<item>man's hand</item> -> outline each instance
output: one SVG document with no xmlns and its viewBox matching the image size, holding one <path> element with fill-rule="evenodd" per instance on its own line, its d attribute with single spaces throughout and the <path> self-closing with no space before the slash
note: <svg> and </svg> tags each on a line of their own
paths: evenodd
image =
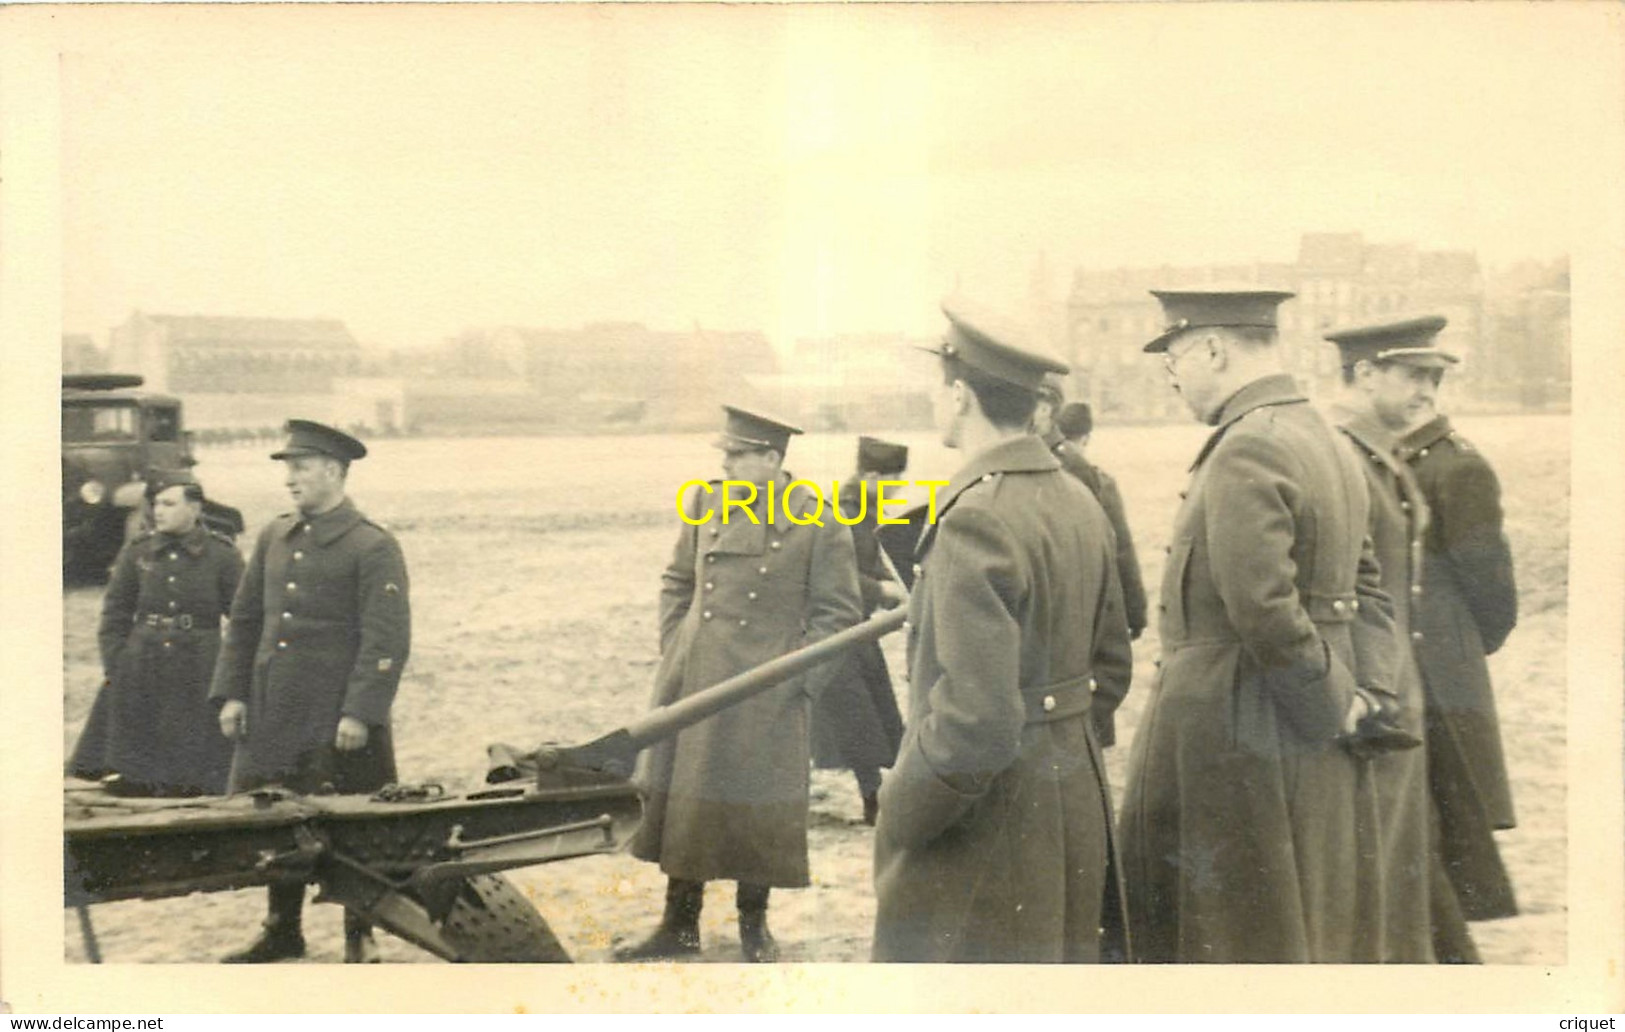
<svg viewBox="0 0 1625 1032">
<path fill-rule="evenodd" d="M 1378 707 L 1372 698 L 1362 690 L 1357 690 L 1351 701 L 1350 707 L 1343 723 L 1342 731 L 1345 736 L 1351 736 L 1355 734 L 1361 721 L 1378 711 Z"/>
<path fill-rule="evenodd" d="M 223 735 L 232 740 L 239 740 L 247 736 L 247 705 L 239 700 L 228 700 L 222 706 L 218 715 L 219 726 Z"/>
<path fill-rule="evenodd" d="M 368 739 L 368 729 L 365 723 L 353 717 L 346 715 L 340 718 L 335 738 L 335 747 L 342 752 L 350 752 L 364 747 Z"/>
<path fill-rule="evenodd" d="M 907 593 L 901 584 L 891 580 L 884 580 L 879 582 L 880 606 L 886 609 L 896 608 L 907 600 Z"/>
</svg>

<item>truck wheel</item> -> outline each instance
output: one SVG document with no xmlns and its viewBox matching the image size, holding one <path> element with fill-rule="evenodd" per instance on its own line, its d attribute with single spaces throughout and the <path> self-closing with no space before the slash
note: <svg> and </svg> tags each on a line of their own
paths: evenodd
<svg viewBox="0 0 1625 1032">
<path fill-rule="evenodd" d="M 528 899 L 501 873 L 472 876 L 464 882 L 440 929 L 443 938 L 458 951 L 460 963 L 570 963 L 571 959 L 545 920 Z"/>
</svg>

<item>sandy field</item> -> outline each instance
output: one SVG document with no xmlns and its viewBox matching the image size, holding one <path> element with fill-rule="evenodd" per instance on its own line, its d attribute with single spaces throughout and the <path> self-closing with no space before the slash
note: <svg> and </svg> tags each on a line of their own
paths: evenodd
<svg viewBox="0 0 1625 1032">
<path fill-rule="evenodd" d="M 393 713 L 402 779 L 471 790 L 483 779 L 486 743 L 581 742 L 614 728 L 643 709 L 657 656 L 655 620 L 659 577 L 677 533 L 673 499 L 682 480 L 721 475 L 706 436 L 379 440 L 351 475 L 351 494 L 366 513 L 395 530 L 409 559 L 415 642 Z M 1521 916 L 1473 927 L 1487 961 L 1506 964 L 1563 964 L 1566 955 L 1566 617 L 1570 433 L 1566 415 L 1463 418 L 1458 423 L 1495 465 L 1503 483 L 1521 596 L 1520 625 L 1492 665 L 1520 824 L 1499 839 L 1519 897 Z M 849 773 L 814 771 L 810 821 L 812 887 L 774 893 L 770 923 L 789 961 L 843 962 L 867 960 L 873 916 L 871 838 Z M 509 875 L 531 896 L 578 962 L 604 962 L 616 943 L 648 932 L 659 915 L 664 881 L 655 868 L 622 855 L 529 868 Z M 263 893 L 257 890 L 162 901 L 102 904 L 91 911 L 108 962 L 207 962 L 247 941 L 263 913 Z M 1100 429 L 1091 453 L 1121 484 L 1148 585 L 1157 586 L 1176 497 L 1205 430 L 1195 426 Z M 198 472 L 211 496 L 242 508 L 252 533 L 287 506 L 278 466 L 256 447 L 205 449 Z M 94 639 L 101 589 L 70 589 L 63 606 L 64 751 L 72 748 L 101 677 Z M 789 469 L 827 484 L 850 469 L 854 436 L 808 435 L 792 444 Z M 733 962 L 739 958 L 731 885 L 714 884 L 702 919 L 703 961 Z M 1136 683 L 1118 720 L 1121 745 L 1108 754 L 1117 790 L 1158 648 L 1154 626 L 1136 646 Z M 343 948 L 338 907 L 306 906 L 307 962 L 338 962 Z M 911 477 L 948 477 L 956 457 L 922 435 L 902 435 L 915 448 Z M 397 939 L 380 937 L 386 962 L 437 963 L 431 956 Z M 85 960 L 76 920 L 65 911 L 66 959 Z M 906 692 L 898 639 L 886 641 L 899 694 Z"/>
</svg>

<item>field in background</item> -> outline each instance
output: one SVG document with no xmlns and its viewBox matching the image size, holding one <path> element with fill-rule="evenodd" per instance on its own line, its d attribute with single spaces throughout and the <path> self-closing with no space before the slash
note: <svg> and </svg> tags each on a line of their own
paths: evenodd
<svg viewBox="0 0 1625 1032">
<path fill-rule="evenodd" d="M 721 476 L 706 435 L 661 437 L 380 440 L 352 472 L 351 492 L 365 513 L 395 530 L 409 559 L 414 647 L 395 707 L 395 735 L 402 778 L 469 790 L 481 781 L 487 742 L 585 741 L 643 710 L 657 654 L 655 607 L 660 574 L 675 539 L 674 495 L 683 480 Z M 1491 660 L 1520 824 L 1500 840 L 1524 913 L 1515 918 L 1474 927 L 1489 962 L 1563 964 L 1566 952 L 1567 867 L 1566 628 L 1570 419 L 1549 415 L 1469 418 L 1457 421 L 1500 473 L 1520 586 L 1521 621 L 1506 647 Z M 866 960 L 873 917 L 869 829 L 856 822 L 860 804 L 849 774 L 815 771 L 810 829 L 814 886 L 774 894 L 771 924 L 790 961 Z M 653 867 L 620 855 L 532 868 L 511 875 L 534 899 L 578 961 L 604 961 L 617 939 L 646 932 L 658 917 L 664 881 Z M 92 911 L 108 962 L 206 962 L 247 940 L 263 913 L 263 892 L 255 891 L 98 906 Z M 1148 586 L 1158 585 L 1168 530 L 1188 466 L 1206 431 L 1198 426 L 1103 428 L 1090 453 L 1120 481 Z M 269 448 L 205 449 L 198 472 L 210 495 L 242 509 L 252 533 L 288 505 Z M 64 749 L 71 749 L 101 678 L 94 639 L 101 589 L 82 587 L 64 596 Z M 854 435 L 807 435 L 793 442 L 788 468 L 826 485 L 850 472 Z M 738 960 L 731 885 L 711 885 L 702 923 L 706 960 Z M 1119 719 L 1120 746 L 1108 756 L 1117 789 L 1156 653 L 1155 627 L 1136 645 L 1136 684 Z M 336 962 L 342 953 L 339 909 L 310 906 L 305 920 L 311 960 Z M 914 451 L 909 478 L 948 478 L 958 458 L 923 435 L 903 435 Z M 380 940 L 386 961 L 419 962 L 429 956 L 387 935 Z M 64 923 L 68 960 L 84 960 L 72 914 Z M 899 694 L 905 693 L 899 642 L 887 640 Z"/>
</svg>

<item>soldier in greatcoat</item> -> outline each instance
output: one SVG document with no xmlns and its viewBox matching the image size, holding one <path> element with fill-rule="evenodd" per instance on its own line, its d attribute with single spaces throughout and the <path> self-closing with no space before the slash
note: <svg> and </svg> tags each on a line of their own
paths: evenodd
<svg viewBox="0 0 1625 1032">
<path fill-rule="evenodd" d="M 965 463 L 936 498 L 935 521 L 925 523 L 915 552 L 908 638 L 910 690 L 905 737 L 894 769 L 883 778 L 875 847 L 876 920 L 873 959 L 899 962 L 1089 962 L 1123 956 L 1121 905 L 1114 865 L 1110 794 L 1104 762 L 1090 717 L 1096 679 L 1129 677 L 1131 661 L 1111 532 L 1101 506 L 1028 429 L 1043 373 L 1067 371 L 1064 363 L 1036 351 L 998 317 L 949 302 L 932 405 L 943 443 L 964 453 Z"/>
<path fill-rule="evenodd" d="M 1398 648 L 1396 722 L 1406 744 L 1423 742 L 1425 720 L 1422 680 L 1411 647 L 1414 609 L 1426 595 L 1422 566 L 1422 536 L 1428 521 L 1427 505 L 1410 472 L 1392 452 L 1400 434 L 1413 424 L 1445 367 L 1456 358 L 1430 344 L 1446 319 L 1427 316 L 1343 328 L 1324 336 L 1340 349 L 1344 390 L 1331 412 L 1338 427 L 1350 438 L 1363 461 L 1371 497 L 1371 530 L 1385 589 L 1394 602 Z M 1426 751 L 1420 749 L 1396 749 L 1371 760 L 1378 796 L 1384 893 L 1381 961 L 1424 964 L 1435 960 L 1430 904 L 1433 884 L 1442 876 L 1441 860 L 1430 830 L 1432 803 L 1428 788 Z"/>
<path fill-rule="evenodd" d="M 341 431 L 308 420 L 289 420 L 287 444 L 270 457 L 285 462 L 287 486 L 297 508 L 272 520 L 259 536 L 233 604 L 229 629 L 216 667 L 211 697 L 218 702 L 220 730 L 237 743 L 229 783 L 233 793 L 273 785 L 299 792 L 370 793 L 397 779 L 389 715 L 410 647 L 408 583 L 403 553 L 393 534 L 363 515 L 345 493 L 349 464 L 367 455 L 365 445 Z M 270 886 L 268 915 L 260 935 L 250 946 L 225 958 L 228 963 L 259 963 L 304 955 L 301 920 L 303 884 Z M 377 962 L 370 924 L 360 914 L 345 911 L 345 962 Z"/>
<path fill-rule="evenodd" d="M 854 774 L 862 802 L 864 823 L 872 826 L 877 818 L 880 769 L 893 765 L 904 727 L 885 658 L 878 641 L 852 646 L 839 658 L 826 690 L 815 700 L 812 711 L 811 741 L 814 764 L 821 769 L 850 769 Z M 858 441 L 857 474 L 839 487 L 839 504 L 844 518 L 858 521 L 851 525 L 865 620 L 877 610 L 894 608 L 903 602 L 907 593 L 886 567 L 877 538 L 877 482 L 899 478 L 908 466 L 908 448 L 903 445 L 863 435 Z"/>
<path fill-rule="evenodd" d="M 225 793 L 232 749 L 219 733 L 214 706 L 209 701 L 210 680 L 220 648 L 222 617 L 228 613 L 245 563 L 232 541 L 207 529 L 201 521 L 204 491 L 186 472 L 156 476 L 148 487 L 154 529 L 129 542 L 116 560 L 102 605 L 98 638 L 106 678 L 69 762 L 71 775 L 104 780 L 109 790 L 126 795 L 184 796 Z"/>
<path fill-rule="evenodd" d="M 1064 377 L 1051 374 L 1040 386 L 1032 427 L 1060 462 L 1063 469 L 1079 479 L 1090 491 L 1104 510 L 1113 531 L 1116 564 L 1131 641 L 1137 640 L 1147 625 L 1147 601 L 1138 559 L 1120 491 L 1113 477 L 1088 459 L 1085 451 L 1089 430 L 1087 426 L 1078 437 L 1063 432 L 1058 413 L 1075 406 L 1064 404 Z M 1127 694 L 1128 684 L 1101 680 L 1097 692 L 1094 714 L 1097 735 L 1103 748 L 1116 745 L 1115 713 Z M 1082 409 L 1087 419 L 1088 408 Z"/>
<path fill-rule="evenodd" d="M 1492 833 L 1516 824 L 1487 657 L 1502 647 L 1517 620 L 1517 593 L 1511 550 L 1504 532 L 1499 480 L 1485 457 L 1435 409 L 1437 389 L 1426 391 L 1419 423 L 1400 439 L 1395 454 L 1410 467 L 1429 505 L 1430 520 L 1423 538 L 1423 593 L 1412 608 L 1412 639 L 1425 687 L 1430 783 L 1439 822 L 1439 844 L 1447 880 L 1433 893 L 1435 949 L 1441 961 L 1475 963 L 1480 958 L 1464 921 L 1501 918 L 1517 914 L 1515 895 Z"/>
<path fill-rule="evenodd" d="M 733 406 L 725 406 L 726 424 L 718 441 L 726 479 L 688 491 L 681 500 L 684 520 L 671 561 L 663 574 L 660 598 L 661 656 L 650 706 L 661 707 L 859 622 L 862 612 L 852 534 L 832 518 L 820 493 L 792 483 L 782 463 L 795 426 Z M 707 880 L 735 881 L 742 955 L 749 962 L 774 962 L 779 950 L 765 922 L 770 889 L 809 885 L 807 834 L 810 770 L 808 701 L 822 690 L 834 670 L 828 665 L 774 687 L 642 752 L 635 777 L 645 794 L 644 819 L 630 846 L 634 857 L 657 863 L 668 878 L 664 916 L 652 936 L 616 951 L 617 960 L 649 960 L 699 953 L 698 922 Z M 725 504 L 729 500 L 750 502 L 746 509 Z"/>
<path fill-rule="evenodd" d="M 1375 801 L 1368 773 L 1340 740 L 1382 709 L 1377 694 L 1392 692 L 1395 651 L 1391 602 L 1383 592 L 1367 528 L 1369 500 L 1363 473 L 1352 450 L 1284 375 L 1276 337 L 1276 308 L 1288 292 L 1216 287 L 1156 293 L 1169 324 L 1144 350 L 1162 355 L 1173 386 L 1197 418 L 1215 429 L 1198 454 L 1174 526 L 1159 604 L 1161 652 L 1157 682 L 1133 744 L 1121 825 L 1131 931 L 1137 958 L 1157 962 L 1345 962 L 1371 959 L 1379 936 L 1380 867 L 1375 862 Z"/>
</svg>

